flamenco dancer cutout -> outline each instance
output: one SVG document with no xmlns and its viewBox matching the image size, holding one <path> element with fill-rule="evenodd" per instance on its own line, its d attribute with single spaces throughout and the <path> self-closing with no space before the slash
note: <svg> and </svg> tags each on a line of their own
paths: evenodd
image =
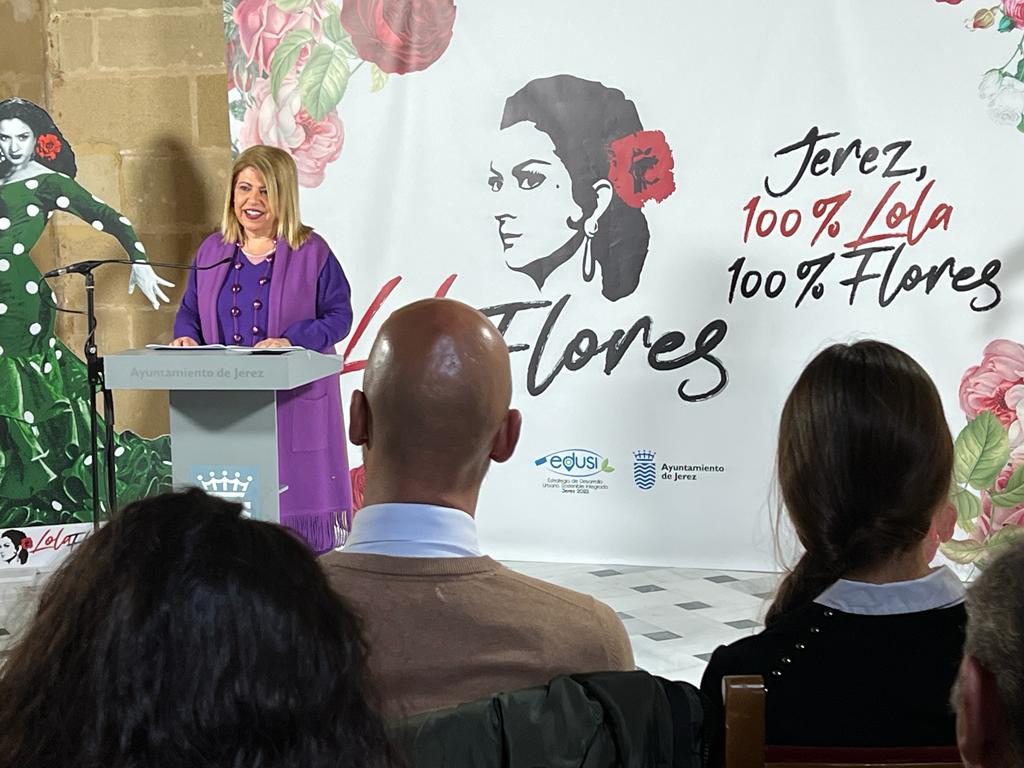
<svg viewBox="0 0 1024 768">
<path fill-rule="evenodd" d="M 129 220 L 94 196 L 75 181 L 76 163 L 71 147 L 46 111 L 29 101 L 13 98 L 0 101 L 0 500 L 0 528 L 91 521 L 89 446 L 89 393 L 86 365 L 55 336 L 53 297 L 29 255 L 55 211 L 69 213 L 116 238 L 135 263 L 127 286 L 130 295 L 137 286 L 155 309 L 169 300 L 160 287 L 173 285 L 161 279 L 145 261 L 145 251 Z M 156 492 L 161 485 L 170 485 L 168 436 L 147 440 L 127 431 L 116 436 L 118 497 L 126 502 Z"/>
<path fill-rule="evenodd" d="M 644 130 L 635 106 L 621 91 L 565 74 L 531 81 L 505 101 L 499 142 L 493 156 L 488 183 L 495 196 L 495 218 L 506 264 L 511 270 L 531 276 L 539 290 L 562 265 L 572 264 L 587 284 L 599 276 L 604 298 L 614 302 L 636 291 L 648 251 L 649 229 L 642 208 L 647 201 L 661 202 L 675 190 L 672 154 L 662 132 Z"/>
</svg>

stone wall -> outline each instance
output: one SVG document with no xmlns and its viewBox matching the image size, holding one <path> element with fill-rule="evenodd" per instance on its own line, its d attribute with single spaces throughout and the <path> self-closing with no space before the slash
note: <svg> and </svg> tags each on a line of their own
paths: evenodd
<svg viewBox="0 0 1024 768">
<path fill-rule="evenodd" d="M 46 106 L 77 154 L 79 183 L 131 220 L 152 261 L 189 264 L 199 241 L 216 227 L 231 159 L 227 121 L 222 8 L 220 0 L 15 0 L 0 6 L 0 96 L 21 95 Z M 168 292 L 172 304 L 155 311 L 138 293 L 127 295 L 128 267 L 106 267 L 97 272 L 98 340 L 101 353 L 170 340 L 172 319 L 188 273 L 160 267 L 157 272 L 178 285 Z M 84 259 L 125 257 L 118 243 L 68 215 L 54 217 L 49 238 L 44 236 L 32 253 L 41 269 Z M 167 432 L 167 395 L 124 392 L 117 394 L 117 427 L 149 436 Z M 81 277 L 71 275 L 53 281 L 61 305 L 80 309 L 85 304 Z M 84 320 L 78 315 L 61 315 L 58 327 L 61 337 L 78 352 L 84 341 Z"/>
</svg>

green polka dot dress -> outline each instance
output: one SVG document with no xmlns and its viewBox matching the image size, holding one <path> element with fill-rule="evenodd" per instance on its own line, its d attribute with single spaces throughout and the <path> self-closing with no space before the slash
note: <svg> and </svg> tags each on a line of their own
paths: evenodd
<svg viewBox="0 0 1024 768">
<path fill-rule="evenodd" d="M 114 236 L 133 258 L 144 258 L 144 250 L 128 220 L 63 174 L 49 173 L 0 185 L 0 528 L 91 521 L 91 484 L 88 383 L 86 365 L 54 335 L 54 297 L 29 255 L 53 213 L 63 211 L 73 214 L 98 230 Z M 126 431 L 116 437 L 119 505 L 156 492 L 170 483 L 169 437 L 146 440 Z M 104 429 L 100 418 L 99 427 L 102 442 Z"/>
</svg>

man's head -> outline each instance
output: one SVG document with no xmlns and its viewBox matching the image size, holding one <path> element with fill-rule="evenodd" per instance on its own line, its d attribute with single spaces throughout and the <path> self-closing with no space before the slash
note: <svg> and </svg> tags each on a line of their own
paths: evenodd
<svg viewBox="0 0 1024 768">
<path fill-rule="evenodd" d="M 481 482 L 491 461 L 503 462 L 512 455 L 519 436 L 521 417 L 518 411 L 509 409 L 512 387 L 508 349 L 501 334 L 485 316 L 467 305 L 448 299 L 427 299 L 399 309 L 386 320 L 372 345 L 364 375 L 364 390 L 353 392 L 350 419 L 350 439 L 363 448 L 367 477 L 365 503 L 396 502 L 434 503 L 459 508 L 473 514 Z"/>
<path fill-rule="evenodd" d="M 989 564 L 968 592 L 967 604 L 968 620 L 964 656 L 953 698 L 957 713 L 957 737 L 964 763 L 971 768 L 1007 768 L 1024 766 L 1024 543 L 1017 542 Z"/>
</svg>

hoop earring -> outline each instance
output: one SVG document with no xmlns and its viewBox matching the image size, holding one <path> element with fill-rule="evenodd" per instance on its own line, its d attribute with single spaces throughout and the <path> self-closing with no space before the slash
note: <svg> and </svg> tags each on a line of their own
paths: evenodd
<svg viewBox="0 0 1024 768">
<path fill-rule="evenodd" d="M 594 278 L 596 269 L 595 260 L 591 248 L 591 241 L 598 231 L 599 227 L 599 221 L 592 219 L 585 222 L 583 226 L 583 231 L 585 239 L 582 268 L 582 275 L 585 282 L 590 282 Z"/>
<path fill-rule="evenodd" d="M 591 250 L 591 237 L 587 236 L 585 239 L 582 266 L 582 277 L 585 282 L 590 282 L 594 278 L 596 270 L 596 266 L 593 254 Z"/>
</svg>

